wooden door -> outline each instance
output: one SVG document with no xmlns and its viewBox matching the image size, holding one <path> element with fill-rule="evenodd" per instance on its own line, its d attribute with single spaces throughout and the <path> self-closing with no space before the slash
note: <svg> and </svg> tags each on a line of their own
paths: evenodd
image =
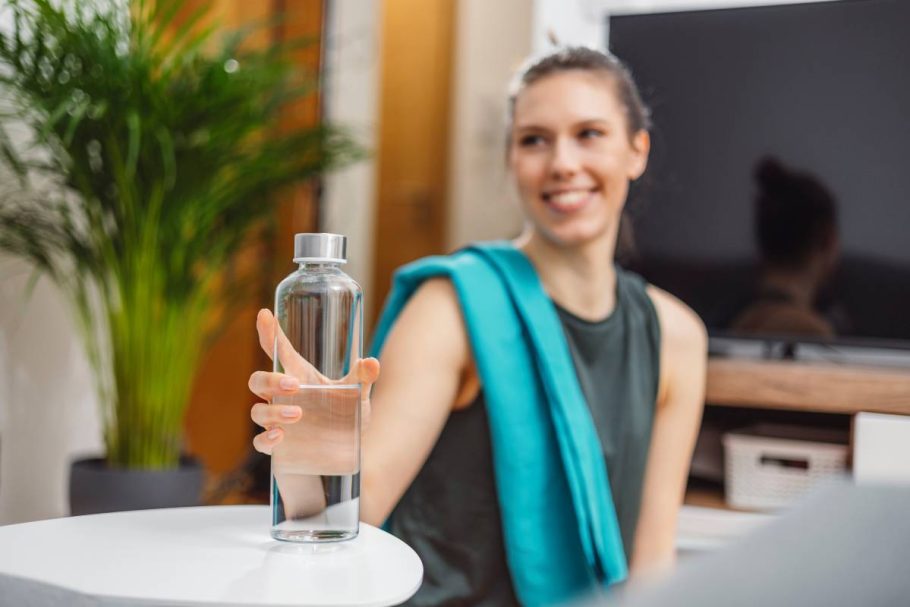
<svg viewBox="0 0 910 607">
<path fill-rule="evenodd" d="M 392 272 L 401 265 L 423 256 L 444 252 L 446 228 L 446 189 L 449 135 L 450 83 L 452 79 L 455 7 L 454 0 L 384 0 L 381 41 L 380 118 L 379 122 L 376 231 L 374 261 L 374 294 L 370 297 L 374 319 L 389 290 Z"/>
</svg>

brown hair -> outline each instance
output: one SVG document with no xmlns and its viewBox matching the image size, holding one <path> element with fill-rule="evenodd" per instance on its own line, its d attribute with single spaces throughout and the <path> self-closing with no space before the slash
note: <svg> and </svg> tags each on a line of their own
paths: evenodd
<svg viewBox="0 0 910 607">
<path fill-rule="evenodd" d="M 826 249 L 837 236 L 838 228 L 837 205 L 834 195 L 819 179 L 810 173 L 794 170 L 785 166 L 775 158 L 767 156 L 759 161 L 754 171 L 754 177 L 759 188 L 754 202 L 755 226 L 755 236 L 764 261 L 774 266 L 799 268 L 818 251 Z"/>
<path fill-rule="evenodd" d="M 614 55 L 585 47 L 565 47 L 541 57 L 532 58 L 518 71 L 509 88 L 507 122 L 507 133 L 511 132 L 516 101 L 519 94 L 526 88 L 547 76 L 573 70 L 597 72 L 610 76 L 615 84 L 617 95 L 625 110 L 630 137 L 641 130 L 650 130 L 651 126 L 650 110 L 644 103 L 628 68 Z"/>
</svg>

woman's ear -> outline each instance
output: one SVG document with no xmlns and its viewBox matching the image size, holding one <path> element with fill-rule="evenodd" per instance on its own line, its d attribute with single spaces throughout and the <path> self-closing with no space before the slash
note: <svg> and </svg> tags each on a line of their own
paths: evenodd
<svg viewBox="0 0 910 607">
<path fill-rule="evenodd" d="M 647 130 L 641 129 L 632 137 L 631 144 L 631 152 L 628 176 L 631 181 L 637 180 L 644 172 L 647 166 L 650 149 L 650 135 Z"/>
</svg>

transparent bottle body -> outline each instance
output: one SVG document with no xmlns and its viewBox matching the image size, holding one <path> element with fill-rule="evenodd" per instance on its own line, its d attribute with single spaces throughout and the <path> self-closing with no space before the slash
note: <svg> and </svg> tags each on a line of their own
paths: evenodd
<svg viewBox="0 0 910 607">
<path fill-rule="evenodd" d="M 302 415 L 298 422 L 284 425 L 284 439 L 273 449 L 271 489 L 272 537 L 282 540 L 305 542 L 339 541 L 356 537 L 359 527 L 361 386 L 349 376 L 362 355 L 362 293 L 358 284 L 333 263 L 305 263 L 277 286 L 275 314 L 284 337 L 277 336 L 273 358 L 275 371 L 297 377 L 301 387 L 295 394 L 272 398 L 273 406 L 294 405 L 301 407 Z"/>
</svg>

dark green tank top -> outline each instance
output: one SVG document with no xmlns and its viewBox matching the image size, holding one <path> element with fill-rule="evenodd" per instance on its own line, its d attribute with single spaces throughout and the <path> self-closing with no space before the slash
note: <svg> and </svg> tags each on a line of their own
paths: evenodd
<svg viewBox="0 0 910 607">
<path fill-rule="evenodd" d="M 506 561 L 492 461 L 491 440 L 483 391 L 468 408 L 452 413 L 428 459 L 397 506 L 391 519 L 391 531 L 417 551 L 424 565 L 424 582 L 407 606 L 488 606 L 517 605 Z M 616 306 L 608 318 L 597 322 L 587 322 L 556 306 L 567 339 L 570 352 L 603 449 L 616 511 L 627 558 L 631 555 L 638 516 L 659 380 L 660 330 L 656 312 L 640 277 L 617 267 Z"/>
</svg>

